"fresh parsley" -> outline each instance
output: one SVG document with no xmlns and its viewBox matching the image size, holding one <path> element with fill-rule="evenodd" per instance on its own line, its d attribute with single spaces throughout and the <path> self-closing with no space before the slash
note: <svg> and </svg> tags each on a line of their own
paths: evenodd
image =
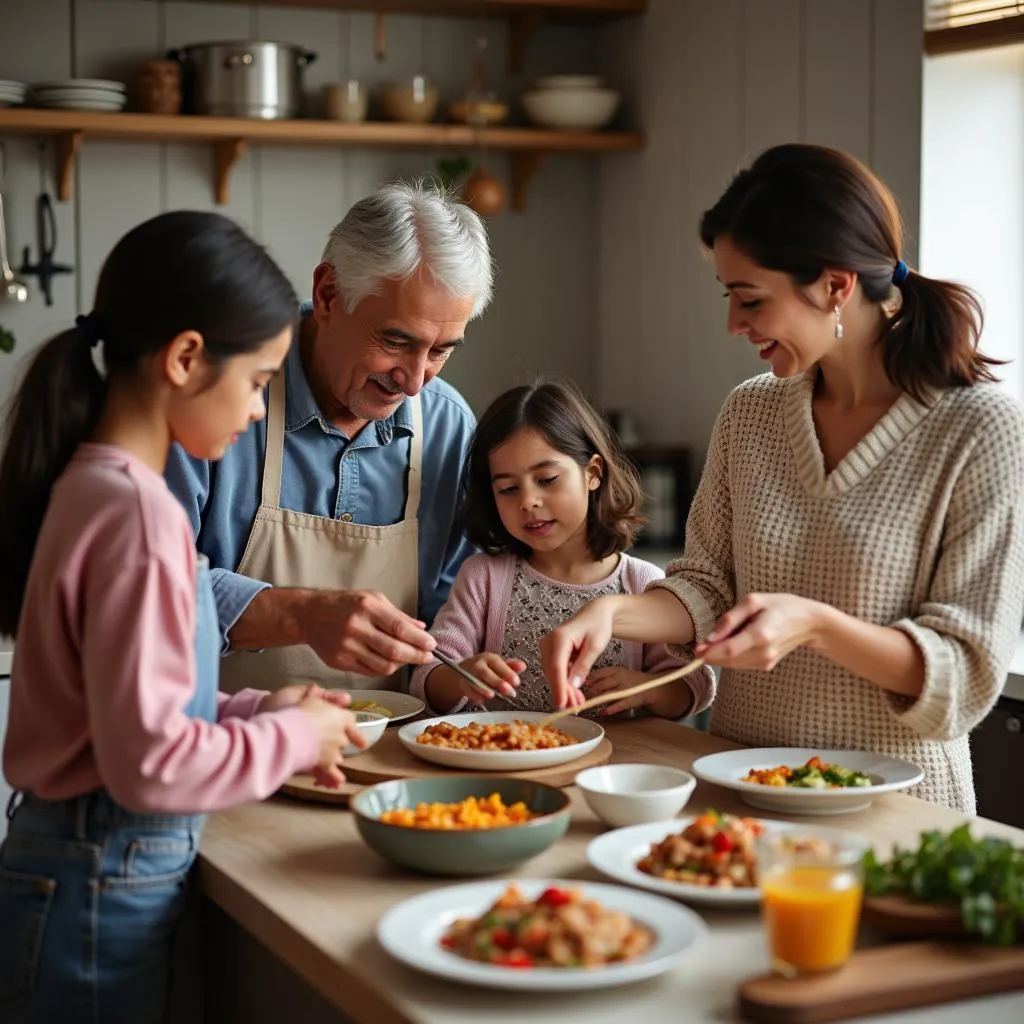
<svg viewBox="0 0 1024 1024">
<path fill-rule="evenodd" d="M 1016 940 L 1019 930 L 1024 934 L 1024 848 L 1016 848 L 1006 839 L 991 837 L 975 839 L 966 823 L 945 834 L 935 830 L 922 833 L 917 850 L 895 847 L 891 859 L 880 862 L 871 850 L 866 856 L 866 890 L 873 895 L 898 894 L 919 901 L 958 904 L 965 929 L 993 945 L 1012 945 Z"/>
<path fill-rule="evenodd" d="M 15 346 L 15 335 L 0 323 L 0 352 L 12 352 Z"/>
</svg>

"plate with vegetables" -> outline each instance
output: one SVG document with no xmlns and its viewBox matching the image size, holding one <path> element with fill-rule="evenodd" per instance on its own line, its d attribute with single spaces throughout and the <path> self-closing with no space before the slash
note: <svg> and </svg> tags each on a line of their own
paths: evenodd
<svg viewBox="0 0 1024 1024">
<path fill-rule="evenodd" d="M 884 793 L 909 788 L 922 780 L 924 774 L 919 767 L 907 761 L 866 751 L 780 747 L 739 749 L 701 757 L 693 763 L 692 772 L 703 780 L 739 792 L 745 802 L 754 807 L 771 811 L 809 815 L 841 814 L 866 809 L 874 797 Z"/>
<path fill-rule="evenodd" d="M 684 901 L 725 906 L 756 906 L 760 899 L 757 874 L 756 841 L 763 834 L 789 827 L 783 822 L 724 814 L 709 809 L 700 815 L 637 825 L 606 832 L 590 842 L 586 852 L 589 863 L 601 873 L 614 880 Z"/>
<path fill-rule="evenodd" d="M 864 918 L 884 931 L 905 936 L 929 936 L 944 935 L 974 937 L 992 945 L 1009 945 L 1024 941 L 1024 847 L 1015 847 L 1008 839 L 994 836 L 973 837 L 967 823 L 946 832 L 933 830 L 921 833 L 916 849 L 894 848 L 889 858 L 880 858 L 872 851 L 866 856 Z"/>
<path fill-rule="evenodd" d="M 708 927 L 694 911 L 658 896 L 615 885 L 559 879 L 516 879 L 487 881 L 433 889 L 405 901 L 385 913 L 377 925 L 377 938 L 389 955 L 418 970 L 455 981 L 490 988 L 536 991 L 590 990 L 633 982 L 669 972 L 704 943 Z"/>
</svg>

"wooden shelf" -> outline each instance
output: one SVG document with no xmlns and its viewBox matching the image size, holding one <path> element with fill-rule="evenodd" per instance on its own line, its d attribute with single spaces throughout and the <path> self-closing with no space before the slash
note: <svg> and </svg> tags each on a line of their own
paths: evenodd
<svg viewBox="0 0 1024 1024">
<path fill-rule="evenodd" d="M 497 16 L 536 13 L 559 19 L 574 18 L 598 19 L 645 13 L 649 0 L 199 0 L 199 2 L 236 3 L 240 5 L 265 4 L 311 8 L 320 8 L 428 15 Z"/>
<path fill-rule="evenodd" d="M 214 190 L 217 203 L 228 201 L 230 172 L 248 145 L 321 146 L 432 150 L 447 149 L 507 151 L 511 157 L 514 209 L 523 208 L 526 185 L 548 155 L 635 151 L 644 147 L 644 136 L 636 132 L 572 132 L 516 127 L 479 128 L 454 124 L 409 124 L 385 122 L 346 123 L 316 120 L 267 120 L 227 117 L 23 109 L 0 109 L 0 135 L 56 136 L 58 198 L 63 201 L 71 199 L 74 162 L 83 143 L 91 139 L 113 141 L 208 143 L 214 147 Z"/>
<path fill-rule="evenodd" d="M 502 17 L 509 21 L 509 66 L 516 74 L 522 69 L 523 55 L 527 44 L 535 33 L 548 22 L 592 22 L 643 14 L 647 11 L 649 0 L 197 0 L 205 3 L 269 4 L 280 6 L 376 12 L 380 16 L 388 14 L 442 15 L 472 17 Z M 381 33 L 385 31 L 381 17 Z"/>
</svg>

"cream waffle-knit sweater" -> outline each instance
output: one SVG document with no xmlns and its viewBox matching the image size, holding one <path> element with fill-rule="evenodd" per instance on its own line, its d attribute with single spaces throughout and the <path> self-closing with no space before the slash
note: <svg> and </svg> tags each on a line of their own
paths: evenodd
<svg viewBox="0 0 1024 1024">
<path fill-rule="evenodd" d="M 1017 402 L 991 385 L 946 389 L 930 408 L 904 394 L 832 472 L 827 473 L 811 415 L 814 372 L 786 379 L 763 374 L 737 387 L 726 401 L 715 424 L 705 469 L 688 518 L 684 553 L 653 586 L 668 587 L 690 611 L 700 641 L 718 618 L 748 592 L 791 593 L 824 602 L 862 620 L 901 629 L 920 647 L 926 665 L 923 692 L 915 699 L 894 695 L 804 648 L 791 652 L 771 671 L 723 669 L 712 714 L 712 733 L 746 745 L 865 749 L 914 761 L 925 773 L 914 795 L 973 814 L 976 805 L 967 735 L 993 706 L 1005 680 L 1024 614 L 1024 413 Z"/>
</svg>

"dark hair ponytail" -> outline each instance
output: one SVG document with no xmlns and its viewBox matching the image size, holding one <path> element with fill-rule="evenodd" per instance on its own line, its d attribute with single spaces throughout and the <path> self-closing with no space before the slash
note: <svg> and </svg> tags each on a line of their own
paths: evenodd
<svg viewBox="0 0 1024 1024">
<path fill-rule="evenodd" d="M 204 354 L 215 370 L 232 356 L 257 350 L 298 318 L 298 299 L 288 279 L 263 248 L 227 217 L 207 212 L 178 211 L 154 217 L 129 231 L 112 250 L 100 273 L 93 312 L 74 327 L 49 340 L 32 359 L 13 400 L 0 467 L 0 635 L 15 635 L 30 566 L 52 489 L 78 447 L 96 428 L 110 382 L 131 378 L 141 364 L 185 330 L 195 330 L 204 337 Z M 92 359 L 92 345 L 99 345 L 106 374 L 101 374 Z"/>
<path fill-rule="evenodd" d="M 768 149 L 747 169 L 737 174 L 717 203 L 700 220 L 700 238 L 711 249 L 718 237 L 728 236 L 735 245 L 764 268 L 789 274 L 798 286 L 810 285 L 828 268 L 855 271 L 868 301 L 895 306 L 894 272 L 901 261 L 904 228 L 894 196 L 869 168 L 845 152 L 808 144 L 785 144 Z M 981 304 L 966 287 L 909 272 L 898 284 L 900 299 L 880 338 L 885 369 L 891 382 L 921 401 L 929 390 L 995 380 L 991 367 L 1002 363 L 977 351 L 982 325 Z"/>
</svg>

